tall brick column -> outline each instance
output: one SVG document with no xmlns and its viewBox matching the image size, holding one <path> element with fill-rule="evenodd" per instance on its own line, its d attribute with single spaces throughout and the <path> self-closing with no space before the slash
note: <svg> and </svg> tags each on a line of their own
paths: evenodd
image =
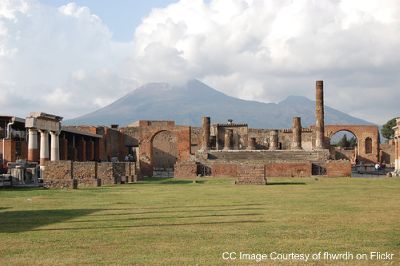
<svg viewBox="0 0 400 266">
<path fill-rule="evenodd" d="M 277 150 L 278 148 L 278 132 L 277 130 L 274 130 L 270 131 L 270 141 L 269 150 Z"/>
<path fill-rule="evenodd" d="M 302 142 L 302 135 L 301 137 L 302 132 L 301 119 L 300 117 L 293 117 L 292 132 L 292 144 L 291 148 L 294 150 L 298 150 L 302 149 L 301 140 Z"/>
<path fill-rule="evenodd" d="M 233 130 L 231 129 L 227 129 L 225 130 L 224 141 L 224 148 L 222 149 L 226 150 L 230 150 L 232 149 L 233 135 Z"/>
<path fill-rule="evenodd" d="M 318 149 L 324 149 L 324 107 L 323 86 L 323 82 L 322 80 L 318 80 L 317 82 L 316 80 L 316 126 L 315 124 L 316 139 L 315 148 Z"/>
<path fill-rule="evenodd" d="M 39 156 L 38 137 L 38 132 L 36 129 L 30 128 L 29 128 L 28 147 L 28 161 L 33 162 L 38 162 L 39 160 Z"/>
<path fill-rule="evenodd" d="M 205 151 L 209 150 L 210 148 L 210 117 L 202 117 L 202 150 Z"/>
<path fill-rule="evenodd" d="M 247 150 L 256 150 L 256 138 L 252 137 L 253 138 L 249 138 L 248 143 Z"/>
</svg>

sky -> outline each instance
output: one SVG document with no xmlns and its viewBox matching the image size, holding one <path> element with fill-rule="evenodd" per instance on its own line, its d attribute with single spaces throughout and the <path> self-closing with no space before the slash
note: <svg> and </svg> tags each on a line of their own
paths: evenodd
<svg viewBox="0 0 400 266">
<path fill-rule="evenodd" d="M 73 2 L 61 0 L 0 0 L 0 113 L 26 117 L 30 111 L 42 111 L 72 118 L 95 110 L 110 103 L 141 85 L 150 82 L 165 82 L 180 84 L 190 79 L 196 78 L 229 95 L 245 99 L 266 102 L 278 102 L 290 95 L 300 95 L 315 99 L 315 80 L 323 79 L 325 86 L 325 104 L 357 117 L 379 124 L 400 115 L 399 101 L 400 92 L 400 5 L 397 0 L 264 0 L 175 0 L 134 1 L 124 0 L 78 0 Z"/>
</svg>

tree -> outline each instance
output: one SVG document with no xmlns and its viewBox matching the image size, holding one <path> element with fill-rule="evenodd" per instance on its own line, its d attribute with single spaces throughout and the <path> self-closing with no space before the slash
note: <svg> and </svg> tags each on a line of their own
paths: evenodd
<svg viewBox="0 0 400 266">
<path fill-rule="evenodd" d="M 381 130 L 381 133 L 384 138 L 389 139 L 393 139 L 394 135 L 394 132 L 393 127 L 397 126 L 396 125 L 396 118 L 394 118 L 390 120 L 385 124 L 384 124 Z"/>
<path fill-rule="evenodd" d="M 349 148 L 355 148 L 357 145 L 357 139 L 353 136 L 349 141 Z"/>
<path fill-rule="evenodd" d="M 337 146 L 344 148 L 349 147 L 350 144 L 347 138 L 347 136 L 348 135 L 344 134 L 340 141 L 337 144 Z"/>
</svg>

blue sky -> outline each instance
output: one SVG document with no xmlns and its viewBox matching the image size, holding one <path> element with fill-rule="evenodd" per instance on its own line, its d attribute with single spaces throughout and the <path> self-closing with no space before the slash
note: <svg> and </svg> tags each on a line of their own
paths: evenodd
<svg viewBox="0 0 400 266">
<path fill-rule="evenodd" d="M 100 17 L 113 33 L 113 39 L 117 41 L 129 41 L 133 39 L 133 34 L 136 27 L 140 24 L 142 19 L 150 13 L 153 8 L 162 8 L 171 3 L 177 2 L 177 0 L 142 0 L 138 1 L 132 0 L 77 0 L 73 1 L 63 0 L 40 0 L 41 3 L 56 7 L 73 2 L 81 6 L 85 6 L 90 8 L 91 12 Z"/>
</svg>

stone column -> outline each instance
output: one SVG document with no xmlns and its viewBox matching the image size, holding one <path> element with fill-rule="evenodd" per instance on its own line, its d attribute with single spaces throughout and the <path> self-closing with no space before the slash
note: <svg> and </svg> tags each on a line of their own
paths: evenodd
<svg viewBox="0 0 400 266">
<path fill-rule="evenodd" d="M 48 131 L 44 130 L 40 130 L 40 165 L 43 166 L 44 166 L 45 162 L 49 160 L 49 150 L 48 135 Z"/>
<path fill-rule="evenodd" d="M 59 134 L 58 132 L 50 131 L 51 141 L 51 155 L 50 157 L 51 161 L 58 161 L 60 158 L 59 139 Z"/>
<path fill-rule="evenodd" d="M 209 150 L 210 148 L 210 117 L 203 117 L 202 120 L 202 150 L 205 151 Z"/>
<path fill-rule="evenodd" d="M 274 130 L 270 131 L 270 141 L 269 150 L 277 150 L 278 148 L 278 132 L 277 130 Z"/>
<path fill-rule="evenodd" d="M 249 138 L 248 143 L 247 150 L 256 150 L 256 138 L 252 137 L 253 138 Z"/>
<path fill-rule="evenodd" d="M 28 161 L 33 162 L 37 162 L 39 161 L 38 136 L 37 137 L 38 133 L 37 129 L 29 128 L 28 147 Z"/>
<path fill-rule="evenodd" d="M 225 130 L 224 141 L 224 148 L 222 149 L 227 150 L 231 150 L 232 146 L 233 136 L 233 130 L 231 129 L 227 129 Z"/>
<path fill-rule="evenodd" d="M 318 149 L 324 149 L 324 107 L 323 86 L 323 82 L 324 81 L 320 80 L 316 82 L 316 122 L 315 129 L 316 137 L 315 148 Z"/>
<path fill-rule="evenodd" d="M 302 135 L 301 118 L 299 117 L 293 117 L 292 132 L 292 149 L 294 150 L 298 150 L 302 149 L 301 140 L 302 142 L 301 133 Z"/>
</svg>

